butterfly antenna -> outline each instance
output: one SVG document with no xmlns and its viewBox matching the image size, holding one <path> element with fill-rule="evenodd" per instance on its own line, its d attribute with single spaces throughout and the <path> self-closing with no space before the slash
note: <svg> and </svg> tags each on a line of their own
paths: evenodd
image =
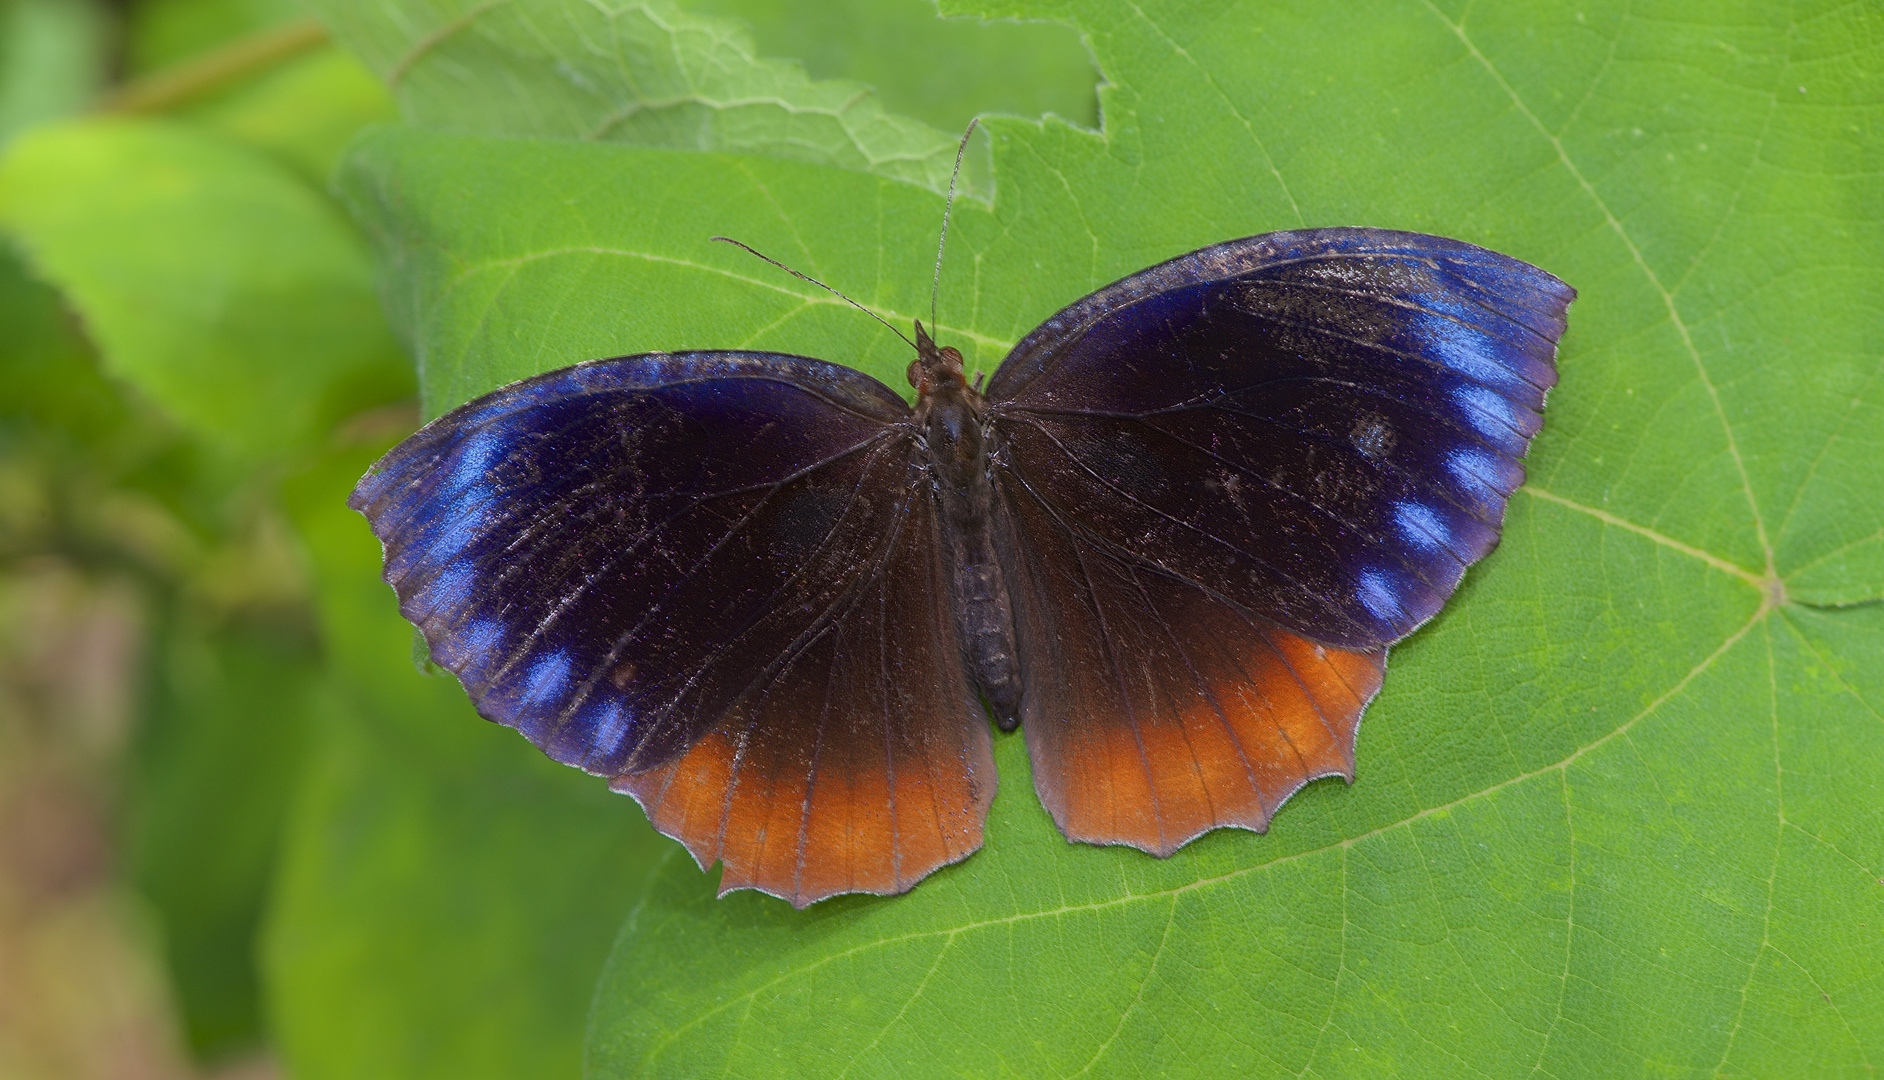
<svg viewBox="0 0 1884 1080">
<path fill-rule="evenodd" d="M 978 117 L 970 121 L 960 141 L 945 201 L 945 206 L 932 283 L 931 312 L 931 327 L 937 326 L 937 296 L 939 289 L 939 280 L 953 200 L 966 149 L 978 123 Z"/>
<path fill-rule="evenodd" d="M 914 350 L 918 349 L 915 343 L 889 322 L 840 291 L 822 282 L 776 260 L 737 240 L 722 236 L 713 236 L 709 240 L 727 243 L 740 248 L 752 255 L 796 277 L 828 292 L 868 315 L 889 329 Z"/>
</svg>

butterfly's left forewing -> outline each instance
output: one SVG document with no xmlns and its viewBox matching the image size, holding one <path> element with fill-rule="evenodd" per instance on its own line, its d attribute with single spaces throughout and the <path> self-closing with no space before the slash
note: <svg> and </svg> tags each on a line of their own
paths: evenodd
<svg viewBox="0 0 1884 1080">
<path fill-rule="evenodd" d="M 553 758 L 606 776 L 642 801 L 656 827 L 684 842 L 704 866 L 725 862 L 724 888 L 755 887 L 803 904 L 840 891 L 896 892 L 975 849 L 994 784 L 987 732 L 952 640 L 935 531 L 903 402 L 878 382 L 833 364 L 772 354 L 696 353 L 631 357 L 585 364 L 508 386 L 439 419 L 386 455 L 353 494 L 386 548 L 386 577 L 439 663 L 458 675 L 483 716 L 518 729 Z"/>
<path fill-rule="evenodd" d="M 1165 852 L 1215 824 L 1262 828 L 1279 801 L 1315 775 L 1350 775 L 1360 711 L 1379 685 L 1387 646 L 1436 614 L 1470 564 L 1496 545 L 1507 498 L 1524 477 L 1520 461 L 1538 427 L 1571 289 L 1537 268 L 1456 240 L 1379 230 L 1329 229 L 1264 235 L 1205 249 L 1130 277 L 1065 309 L 1019 344 L 989 384 L 1008 569 L 1025 687 L 1022 716 L 1040 794 L 1069 836 Z"/>
</svg>

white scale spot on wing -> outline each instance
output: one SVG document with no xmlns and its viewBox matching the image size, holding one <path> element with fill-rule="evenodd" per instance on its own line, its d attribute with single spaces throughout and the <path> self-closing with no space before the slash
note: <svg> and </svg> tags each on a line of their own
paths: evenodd
<svg viewBox="0 0 1884 1080">
<path fill-rule="evenodd" d="M 1438 550 L 1450 547 L 1452 538 L 1450 531 L 1445 524 L 1431 508 L 1415 502 L 1404 501 L 1395 504 L 1393 509 L 1395 526 L 1403 538 L 1413 546 L 1427 550 Z"/>
<path fill-rule="evenodd" d="M 566 651 L 561 650 L 549 654 L 536 661 L 529 670 L 520 699 L 521 703 L 531 705 L 541 705 L 548 704 L 561 694 L 568 682 L 570 658 Z"/>
<path fill-rule="evenodd" d="M 1361 573 L 1358 577 L 1357 597 L 1368 610 L 1384 622 L 1393 623 L 1401 616 L 1401 607 L 1395 595 L 1390 579 L 1379 571 L 1369 570 Z"/>
</svg>

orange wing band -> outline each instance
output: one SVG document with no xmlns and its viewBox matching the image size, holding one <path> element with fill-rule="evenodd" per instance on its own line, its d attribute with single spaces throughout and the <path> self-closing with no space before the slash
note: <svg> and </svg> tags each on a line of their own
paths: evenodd
<svg viewBox="0 0 1884 1080">
<path fill-rule="evenodd" d="M 750 887 L 785 899 L 798 908 L 838 893 L 900 894 L 943 865 L 959 861 L 980 847 L 985 816 L 996 787 L 988 722 L 964 700 L 960 685 L 901 685 L 853 668 L 842 653 L 805 666 L 806 678 L 786 678 L 665 767 L 615 778 L 612 788 L 635 796 L 657 830 L 682 842 L 704 870 L 722 862 L 721 892 Z M 959 677 L 958 668 L 941 665 L 911 665 L 934 678 Z M 824 688 L 866 701 L 826 699 Z"/>
<path fill-rule="evenodd" d="M 1098 844 L 1124 844 L 1164 857 L 1208 830 L 1229 825 L 1263 832 L 1280 805 L 1312 779 L 1331 775 L 1353 780 L 1355 739 L 1362 710 L 1382 684 L 1387 649 L 1359 652 L 1328 648 L 1274 627 L 1256 628 L 1239 619 L 1216 628 L 1191 624 L 1202 632 L 1186 637 L 1183 661 L 1127 670 L 1118 677 L 1128 684 L 1110 703 L 1121 706 L 1117 715 L 1030 719 L 1025 728 L 1039 796 L 1069 839 Z"/>
</svg>

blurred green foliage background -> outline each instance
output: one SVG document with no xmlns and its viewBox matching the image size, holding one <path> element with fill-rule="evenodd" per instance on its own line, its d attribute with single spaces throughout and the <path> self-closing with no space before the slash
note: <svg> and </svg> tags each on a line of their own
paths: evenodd
<svg viewBox="0 0 1884 1080">
<path fill-rule="evenodd" d="M 0 0 L 0 396 L 0 963 L 0 1003 L 36 1002 L 0 1011 L 0 1076 L 33 1077 L 187 1073 L 196 1066 L 251 1068 L 281 1042 L 303 1075 L 575 1075 L 590 987 L 656 842 L 632 806 L 475 721 L 455 683 L 414 670 L 370 541 L 343 503 L 354 477 L 419 420 L 414 372 L 379 305 L 369 245 L 329 192 L 336 161 L 359 130 L 400 112 L 381 80 L 293 0 Z M 697 0 L 700 14 L 744 17 L 765 55 L 802 57 L 811 76 L 876 82 L 888 107 L 954 131 L 978 111 L 1055 112 L 1094 124 L 1093 69 L 1074 32 L 1060 25 L 940 21 L 927 1 Z M 454 881 L 434 873 L 442 855 L 469 847 L 516 849 L 488 866 L 542 866 L 524 880 Z M 347 902 L 385 912 L 411 955 L 385 961 L 387 934 L 349 935 Z M 355 1000 L 339 1026 L 321 1026 L 323 994 Z"/>
</svg>

